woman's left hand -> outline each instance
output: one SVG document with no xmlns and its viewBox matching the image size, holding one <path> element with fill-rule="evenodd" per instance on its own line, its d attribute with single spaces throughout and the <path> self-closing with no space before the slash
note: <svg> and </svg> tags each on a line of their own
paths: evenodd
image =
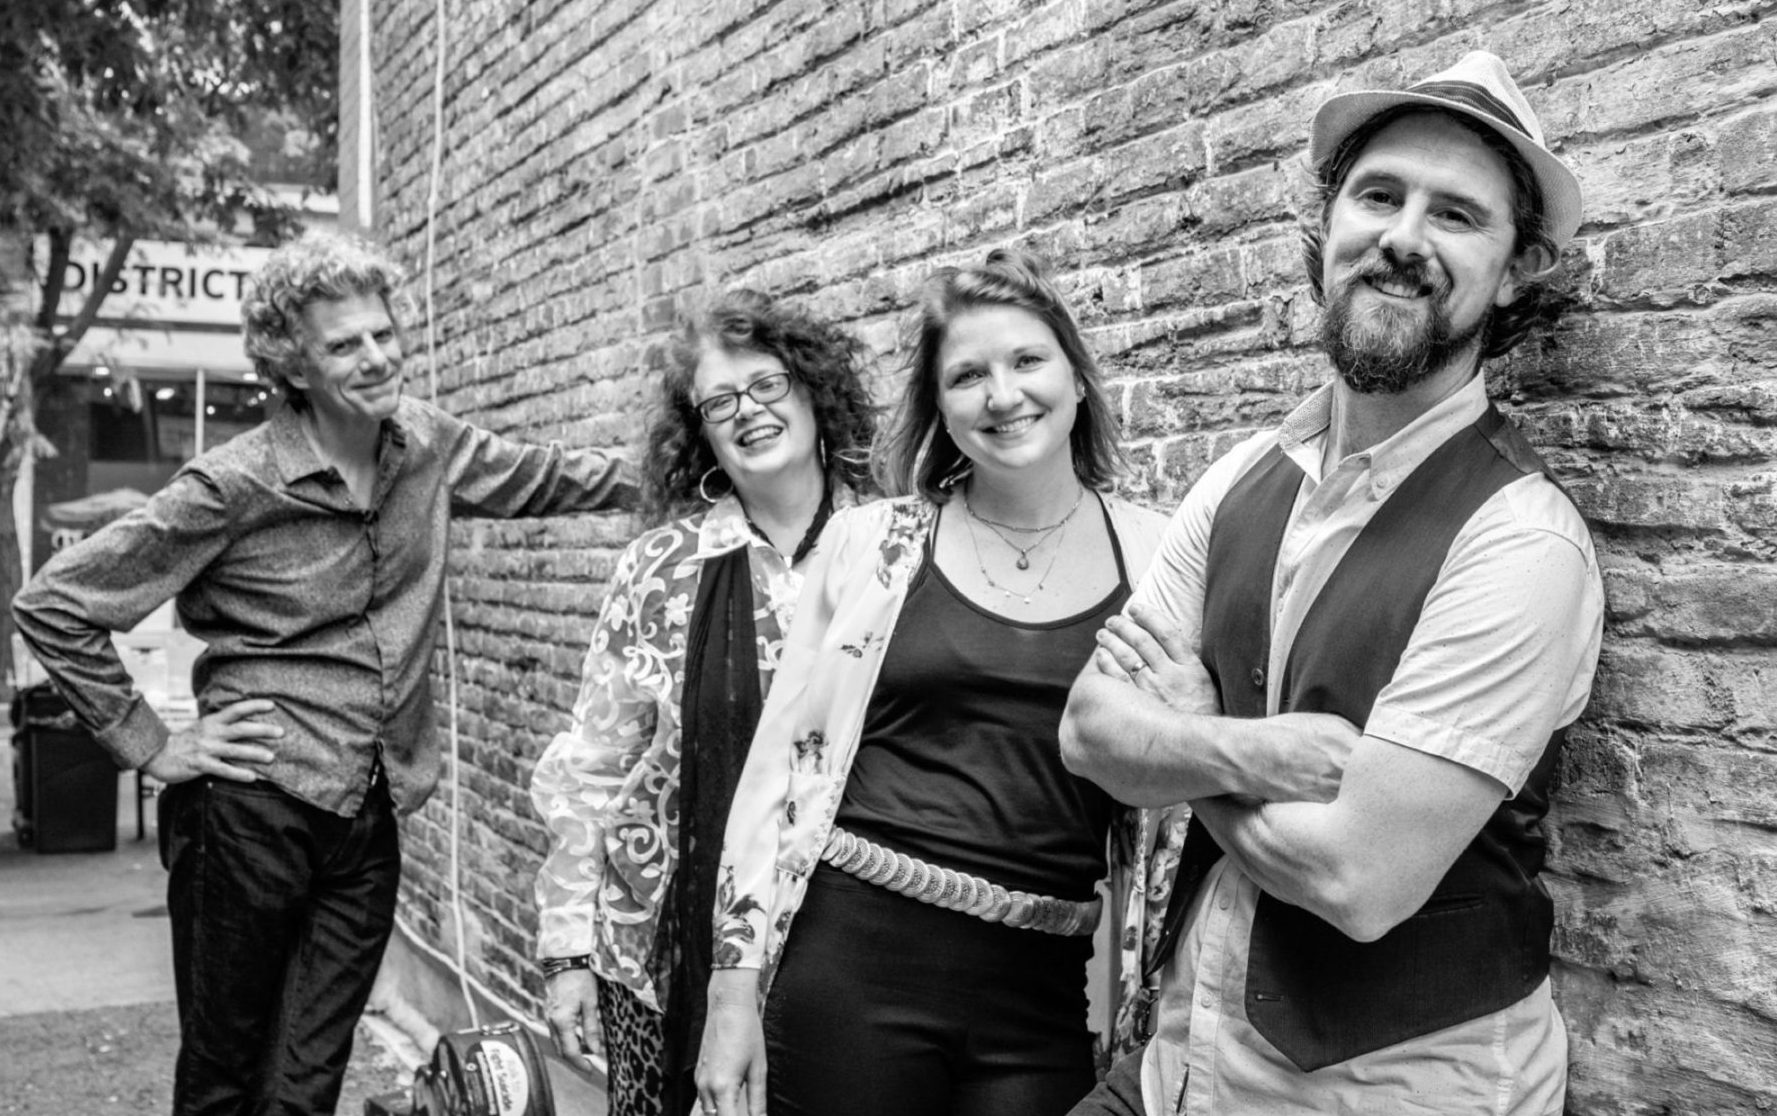
<svg viewBox="0 0 1777 1116">
<path fill-rule="evenodd" d="M 1179 629 L 1154 606 L 1139 603 L 1130 606 L 1126 613 L 1111 618 L 1097 634 L 1098 647 L 1094 661 L 1102 673 L 1128 681 L 1158 698 L 1170 708 L 1191 712 L 1219 712 L 1219 700 L 1209 675 L 1193 649 L 1186 644 Z"/>
</svg>

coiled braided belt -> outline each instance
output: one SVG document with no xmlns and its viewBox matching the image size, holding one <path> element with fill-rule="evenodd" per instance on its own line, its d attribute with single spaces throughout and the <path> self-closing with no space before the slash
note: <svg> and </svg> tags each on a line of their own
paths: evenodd
<svg viewBox="0 0 1777 1116">
<path fill-rule="evenodd" d="M 1102 911 L 1102 896 L 1080 902 L 1010 890 L 981 878 L 931 864 L 848 833 L 837 826 L 831 830 L 820 859 L 847 874 L 919 901 L 1012 927 L 1066 936 L 1084 936 L 1094 932 Z"/>
</svg>

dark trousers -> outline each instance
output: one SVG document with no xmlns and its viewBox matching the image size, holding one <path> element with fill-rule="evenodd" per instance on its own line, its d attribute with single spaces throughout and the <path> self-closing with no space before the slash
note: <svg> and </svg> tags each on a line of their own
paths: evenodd
<svg viewBox="0 0 1777 1116">
<path fill-rule="evenodd" d="M 1144 1116 L 1144 1109 L 1141 1082 L 1141 1068 L 1145 1046 L 1118 1060 L 1112 1067 L 1106 1078 L 1083 1100 L 1070 1111 L 1068 1116 Z"/>
<path fill-rule="evenodd" d="M 817 867 L 792 930 L 764 1012 L 771 1116 L 1060 1116 L 1091 1089 L 1094 1079 L 1084 980 L 1092 941 L 1006 927 L 917 902 L 823 866 Z"/>
<path fill-rule="evenodd" d="M 358 1021 L 391 932 L 400 870 L 397 825 L 385 787 L 374 787 L 358 817 L 344 818 L 299 801 L 269 785 L 203 779 L 167 787 L 160 801 L 161 856 L 170 873 L 168 891 L 181 1036 L 174 1086 L 174 1116 L 324 1116 L 335 1109 Z"/>
</svg>

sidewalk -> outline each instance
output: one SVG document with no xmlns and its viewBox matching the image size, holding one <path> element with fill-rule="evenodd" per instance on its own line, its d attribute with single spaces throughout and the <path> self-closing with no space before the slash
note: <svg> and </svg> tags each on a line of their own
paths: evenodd
<svg viewBox="0 0 1777 1116">
<path fill-rule="evenodd" d="M 134 776 L 119 776 L 118 846 L 114 852 L 46 854 L 20 848 L 10 824 L 14 800 L 9 733 L 0 732 L 0 907 L 0 1116 L 104 1116 L 112 1114 L 170 1112 L 172 1071 L 178 1040 L 163 873 L 158 860 L 152 802 L 147 803 L 147 837 L 135 840 Z M 338 1112 L 342 1116 L 360 1116 L 366 1097 L 408 1085 L 412 1071 L 362 1024 Z"/>
</svg>

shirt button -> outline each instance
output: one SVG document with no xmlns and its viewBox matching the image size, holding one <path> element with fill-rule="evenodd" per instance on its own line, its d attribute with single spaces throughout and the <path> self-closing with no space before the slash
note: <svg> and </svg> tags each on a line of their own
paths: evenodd
<svg viewBox="0 0 1777 1116">
<path fill-rule="evenodd" d="M 1214 996 L 1206 992 L 1201 995 L 1199 1002 L 1201 1007 L 1206 1009 L 1210 1009 L 1214 1007 L 1215 1003 Z"/>
<path fill-rule="evenodd" d="M 1218 908 L 1225 911 L 1231 907 L 1231 900 L 1225 896 L 1218 900 Z"/>
<path fill-rule="evenodd" d="M 1251 672 L 1251 681 L 1255 688 L 1263 688 L 1265 685 L 1265 673 L 1262 667 L 1254 667 Z"/>
</svg>

